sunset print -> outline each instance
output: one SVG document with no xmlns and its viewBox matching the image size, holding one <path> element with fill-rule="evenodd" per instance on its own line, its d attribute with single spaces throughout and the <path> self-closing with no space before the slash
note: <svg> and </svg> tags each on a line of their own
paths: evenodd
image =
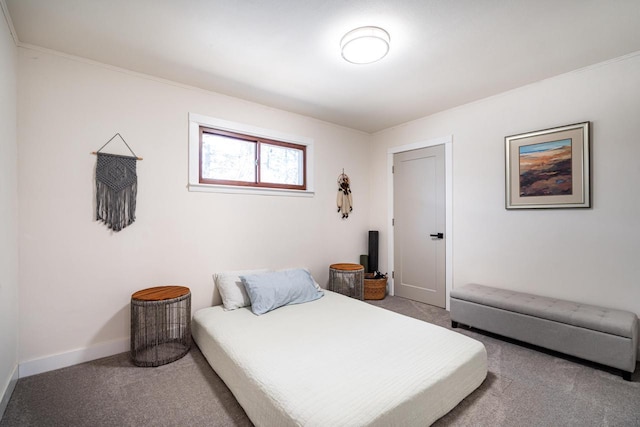
<svg viewBox="0 0 640 427">
<path fill-rule="evenodd" d="M 560 140 L 528 145 L 519 146 L 519 192 L 521 197 L 564 195 L 569 195 L 573 194 L 572 181 L 572 139 Z"/>
</svg>

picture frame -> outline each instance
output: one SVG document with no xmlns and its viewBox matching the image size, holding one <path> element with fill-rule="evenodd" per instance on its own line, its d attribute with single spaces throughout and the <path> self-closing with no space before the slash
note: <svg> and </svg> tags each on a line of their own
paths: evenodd
<svg viewBox="0 0 640 427">
<path fill-rule="evenodd" d="M 505 137 L 505 160 L 506 184 L 505 205 L 507 209 L 591 208 L 590 181 L 590 121 Z"/>
</svg>

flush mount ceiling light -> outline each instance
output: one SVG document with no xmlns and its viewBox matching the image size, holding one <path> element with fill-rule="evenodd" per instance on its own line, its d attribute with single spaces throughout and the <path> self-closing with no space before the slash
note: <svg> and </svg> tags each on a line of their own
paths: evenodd
<svg viewBox="0 0 640 427">
<path fill-rule="evenodd" d="M 365 26 L 350 31 L 343 36 L 340 43 L 343 58 L 347 61 L 356 64 L 367 64 L 375 62 L 383 58 L 389 51 L 390 36 L 386 31 L 379 27 Z"/>
</svg>

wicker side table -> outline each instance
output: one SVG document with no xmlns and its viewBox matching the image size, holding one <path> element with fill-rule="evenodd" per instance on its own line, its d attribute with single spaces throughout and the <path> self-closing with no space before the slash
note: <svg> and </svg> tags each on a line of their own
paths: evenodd
<svg viewBox="0 0 640 427">
<path fill-rule="evenodd" d="M 142 290 L 133 294 L 131 298 L 131 356 L 134 364 L 138 366 L 155 367 L 172 362 L 182 357 L 189 351 L 191 344 L 191 294 L 189 288 L 180 286 L 162 286 Z"/>
<path fill-rule="evenodd" d="M 364 299 L 364 267 L 358 264 L 340 263 L 330 265 L 330 271 L 329 290 L 362 300 Z"/>
</svg>

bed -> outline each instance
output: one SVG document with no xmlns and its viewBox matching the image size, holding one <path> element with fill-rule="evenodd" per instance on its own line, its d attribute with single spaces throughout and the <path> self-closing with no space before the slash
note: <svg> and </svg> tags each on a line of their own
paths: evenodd
<svg viewBox="0 0 640 427">
<path fill-rule="evenodd" d="M 227 312 L 222 306 L 204 308 L 194 313 L 192 327 L 193 338 L 212 367 L 227 385 L 254 424 L 260 426 L 428 426 L 448 412 L 482 383 L 487 373 L 487 359 L 485 347 L 479 342 L 456 332 L 367 304 L 330 291 L 324 291 L 324 297 L 303 304 L 287 305 L 257 317 L 248 306 Z"/>
</svg>

